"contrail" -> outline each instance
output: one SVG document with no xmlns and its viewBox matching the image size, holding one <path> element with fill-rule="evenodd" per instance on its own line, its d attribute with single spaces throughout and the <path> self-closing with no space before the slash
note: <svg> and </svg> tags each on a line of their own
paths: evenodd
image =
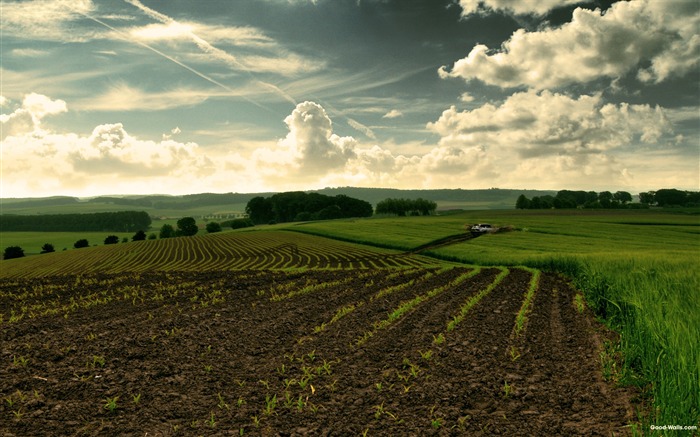
<svg viewBox="0 0 700 437">
<path fill-rule="evenodd" d="M 228 91 L 233 95 L 241 97 L 247 101 L 259 107 L 268 111 L 273 112 L 271 109 L 252 100 L 242 95 L 237 91 L 230 87 L 204 74 L 176 59 L 143 42 L 134 39 L 124 32 L 110 25 L 99 19 L 79 11 L 75 11 L 79 14 L 109 29 L 118 34 L 126 40 L 139 45 L 165 58 L 198 76 L 203 79 Z"/>
<path fill-rule="evenodd" d="M 267 88 L 294 105 L 297 104 L 296 99 L 276 86 L 258 79 L 250 72 L 248 68 L 236 59 L 236 57 L 212 45 L 207 41 L 197 35 L 191 31 L 187 32 L 197 46 L 204 52 L 211 55 L 217 59 L 241 70 L 247 73 L 254 82 L 260 86 Z M 136 7 L 153 19 L 166 24 L 179 24 L 176 20 L 166 15 L 152 9 L 144 5 L 138 0 L 123 0 L 127 3 Z"/>
</svg>

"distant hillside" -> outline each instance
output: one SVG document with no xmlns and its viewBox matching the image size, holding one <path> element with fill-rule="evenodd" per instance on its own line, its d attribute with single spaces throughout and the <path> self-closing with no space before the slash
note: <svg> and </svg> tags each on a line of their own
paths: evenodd
<svg viewBox="0 0 700 437">
<path fill-rule="evenodd" d="M 88 199 L 62 196 L 42 198 L 12 198 L 0 199 L 3 214 L 22 214 L 79 213 L 125 210 L 143 210 L 154 216 L 163 215 L 173 216 L 192 215 L 199 215 L 223 210 L 243 212 L 248 201 L 256 196 L 268 197 L 277 193 L 206 193 L 176 196 L 156 195 L 101 196 Z M 555 196 L 557 191 L 500 189 L 465 190 L 461 189 L 403 190 L 399 189 L 342 187 L 308 191 L 331 196 L 344 195 L 369 202 L 374 206 L 379 202 L 388 198 L 425 199 L 435 201 L 438 205 L 438 210 L 461 209 L 513 209 L 518 195 L 523 194 L 528 197 L 548 195 Z"/>
</svg>

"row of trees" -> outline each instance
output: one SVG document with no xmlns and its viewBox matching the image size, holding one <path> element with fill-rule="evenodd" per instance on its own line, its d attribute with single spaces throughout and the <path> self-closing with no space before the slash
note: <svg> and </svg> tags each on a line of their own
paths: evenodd
<svg viewBox="0 0 700 437">
<path fill-rule="evenodd" d="M 675 189 L 661 189 L 656 191 L 651 191 L 639 193 L 640 203 L 652 206 L 668 207 L 669 206 L 700 206 L 700 192 L 686 191 Z"/>
<path fill-rule="evenodd" d="M 629 192 L 623 191 L 618 191 L 612 194 L 609 190 L 598 193 L 594 191 L 581 191 L 561 190 L 554 196 L 547 195 L 543 196 L 534 196 L 531 200 L 521 194 L 516 201 L 516 209 L 549 209 L 554 208 L 558 209 L 577 208 L 611 208 L 626 207 L 627 203 L 632 202 L 632 196 Z"/>
<path fill-rule="evenodd" d="M 134 232 L 140 229 L 148 229 L 151 224 L 151 217 L 145 211 L 122 211 L 118 212 L 110 212 L 79 214 L 16 215 L 3 214 L 0 218 L 2 226 L 2 231 L 32 231 L 55 232 Z"/>
<path fill-rule="evenodd" d="M 531 199 L 521 194 L 516 201 L 516 209 L 539 209 L 594 208 L 635 208 L 653 206 L 695 206 L 700 205 L 700 192 L 683 191 L 675 189 L 661 189 L 657 191 L 644 192 L 639 194 L 639 203 L 631 203 L 633 199 L 631 193 L 624 191 L 618 191 L 614 193 L 607 191 L 598 193 L 594 191 L 581 191 L 561 190 L 554 196 L 536 196 Z"/>
<path fill-rule="evenodd" d="M 437 207 L 437 203 L 433 201 L 427 200 L 420 198 L 416 199 L 388 198 L 377 203 L 376 210 L 376 214 L 392 214 L 400 216 L 415 215 L 429 215 L 434 213 Z"/>
<path fill-rule="evenodd" d="M 251 221 L 255 224 L 259 224 L 275 222 L 280 223 L 296 221 L 322 220 L 329 219 L 357 217 L 368 217 L 372 215 L 373 211 L 372 205 L 368 202 L 343 195 L 339 195 L 332 197 L 316 193 L 294 192 L 276 194 L 269 197 L 258 196 L 250 200 L 246 206 L 246 212 Z"/>
</svg>

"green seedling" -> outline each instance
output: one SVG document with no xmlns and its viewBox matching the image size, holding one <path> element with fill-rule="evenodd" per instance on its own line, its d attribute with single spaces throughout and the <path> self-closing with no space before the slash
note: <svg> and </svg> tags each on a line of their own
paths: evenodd
<svg viewBox="0 0 700 437">
<path fill-rule="evenodd" d="M 215 416 L 214 412 L 211 412 L 209 418 L 205 423 L 212 428 L 214 428 L 216 425 Z"/>
<path fill-rule="evenodd" d="M 521 356 L 518 350 L 515 346 L 511 346 L 509 349 L 509 354 L 511 358 L 512 361 L 516 361 Z"/>
<path fill-rule="evenodd" d="M 382 390 L 383 385 L 380 381 L 380 383 L 376 383 L 375 386 L 377 390 L 377 391 L 381 392 Z"/>
<path fill-rule="evenodd" d="M 23 356 L 15 356 L 17 355 L 13 356 L 13 365 L 16 367 L 27 367 L 28 363 L 29 363 L 29 359 Z"/>
<path fill-rule="evenodd" d="M 445 341 L 445 337 L 443 333 L 441 333 L 437 336 L 434 336 L 433 339 L 433 343 L 436 345 L 440 345 L 444 343 Z"/>
<path fill-rule="evenodd" d="M 513 390 L 513 389 L 512 385 L 509 385 L 506 380 L 503 387 L 504 397 L 505 398 L 509 397 Z"/>
<path fill-rule="evenodd" d="M 275 395 L 271 397 L 267 395 L 266 394 L 265 405 L 263 412 L 264 414 L 269 416 L 273 414 L 277 405 L 277 398 L 276 393 Z"/>
<path fill-rule="evenodd" d="M 139 394 L 132 395 L 132 402 L 136 405 L 138 405 L 140 403 L 141 397 L 141 393 L 137 393 Z"/>
<path fill-rule="evenodd" d="M 93 360 L 91 364 L 91 367 L 95 368 L 96 367 L 104 368 L 106 362 L 104 356 L 97 356 L 93 355 Z"/>
<path fill-rule="evenodd" d="M 217 406 L 221 409 L 223 410 L 224 409 L 229 410 L 229 406 L 225 401 L 221 393 L 217 393 L 218 402 Z"/>
<path fill-rule="evenodd" d="M 423 351 L 419 351 L 421 358 L 427 361 L 429 361 L 432 359 L 433 355 L 433 354 L 432 350 L 428 350 L 424 352 Z"/>
<path fill-rule="evenodd" d="M 118 396 L 116 396 L 112 398 L 106 398 L 106 403 L 104 404 L 104 408 L 109 411 L 113 412 L 117 409 L 118 405 L 117 404 Z"/>
</svg>

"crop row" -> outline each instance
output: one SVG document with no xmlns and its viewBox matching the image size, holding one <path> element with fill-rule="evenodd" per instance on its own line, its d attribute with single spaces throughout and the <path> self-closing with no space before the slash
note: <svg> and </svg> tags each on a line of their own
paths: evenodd
<svg viewBox="0 0 700 437">
<path fill-rule="evenodd" d="M 375 268 L 420 266 L 434 263 L 425 258 L 369 248 L 308 235 L 286 232 L 258 232 L 236 233 L 230 232 L 200 236 L 136 242 L 118 245 L 95 247 L 59 253 L 54 253 L 3 262 L 2 276 L 15 278 L 67 274 L 136 272 L 157 270 L 166 271 L 193 271 L 314 268 Z"/>
</svg>

